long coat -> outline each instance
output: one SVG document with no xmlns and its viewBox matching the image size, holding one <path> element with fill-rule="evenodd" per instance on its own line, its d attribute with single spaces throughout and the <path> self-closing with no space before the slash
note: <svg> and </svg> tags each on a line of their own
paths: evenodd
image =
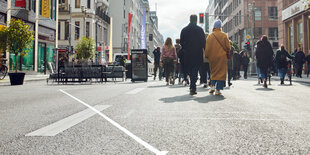
<svg viewBox="0 0 310 155">
<path fill-rule="evenodd" d="M 211 80 L 217 80 L 224 81 L 226 80 L 227 72 L 227 58 L 226 51 L 224 50 L 230 51 L 231 48 L 230 45 L 227 35 L 219 29 L 214 29 L 213 31 L 208 37 L 206 41 L 205 54 L 209 61 L 211 73 Z M 218 39 L 221 43 L 221 44 L 216 40 Z M 224 47 L 221 46 L 222 43 Z M 216 38 L 214 36 L 215 34 Z"/>
<path fill-rule="evenodd" d="M 203 50 L 205 46 L 206 40 L 205 35 L 203 29 L 195 24 L 191 23 L 189 25 L 184 28 L 183 29 L 181 32 L 180 41 L 182 48 L 182 49 L 184 52 L 184 65 L 189 69 L 193 67 L 199 67 L 203 62 Z"/>
<path fill-rule="evenodd" d="M 273 66 L 273 57 L 274 53 L 271 44 L 267 41 L 258 41 L 257 44 L 256 54 L 257 64 L 258 67 L 265 70 Z"/>
</svg>

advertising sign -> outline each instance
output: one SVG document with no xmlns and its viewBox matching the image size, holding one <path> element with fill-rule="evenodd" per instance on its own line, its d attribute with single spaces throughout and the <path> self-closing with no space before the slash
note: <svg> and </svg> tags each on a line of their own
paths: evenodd
<svg viewBox="0 0 310 155">
<path fill-rule="evenodd" d="M 143 10 L 144 14 L 142 18 L 141 31 L 141 49 L 146 49 L 146 26 L 145 28 L 146 24 L 146 20 L 145 22 L 146 15 L 145 14 L 145 10 Z"/>
<path fill-rule="evenodd" d="M 15 0 L 15 7 L 25 7 L 25 3 L 26 5 L 25 1 L 26 0 Z"/>
<path fill-rule="evenodd" d="M 131 41 L 130 36 L 131 25 L 132 17 L 133 15 L 130 13 L 128 15 L 128 53 L 129 57 L 130 55 L 130 39 Z M 128 56 L 128 60 L 130 60 L 130 57 L 129 58 Z"/>
<path fill-rule="evenodd" d="M 143 81 L 147 82 L 148 76 L 148 69 L 147 54 L 147 50 L 145 49 L 138 49 L 134 50 L 135 49 L 131 50 L 131 54 L 132 58 L 131 62 L 132 66 L 132 81 Z"/>
<path fill-rule="evenodd" d="M 50 17 L 51 9 L 51 1 L 49 0 L 42 0 L 42 17 L 46 17 L 49 18 Z"/>
</svg>

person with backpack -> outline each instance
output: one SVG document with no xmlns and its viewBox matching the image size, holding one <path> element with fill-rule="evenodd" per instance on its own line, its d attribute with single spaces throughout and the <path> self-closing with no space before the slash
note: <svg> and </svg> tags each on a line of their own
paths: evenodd
<svg viewBox="0 0 310 155">
<path fill-rule="evenodd" d="M 244 79 L 247 79 L 248 66 L 250 61 L 248 55 L 247 57 L 247 52 L 243 52 L 242 59 L 241 57 L 241 62 L 243 67 L 244 73 Z"/>
<path fill-rule="evenodd" d="M 293 59 L 295 57 L 291 55 L 286 51 L 286 50 L 284 46 L 285 45 L 281 45 L 280 49 L 276 52 L 276 56 L 275 57 L 276 63 L 278 70 L 281 82 L 280 84 L 282 85 L 284 84 L 284 80 L 287 72 L 288 67 L 287 67 L 288 65 L 287 58 Z"/>
</svg>

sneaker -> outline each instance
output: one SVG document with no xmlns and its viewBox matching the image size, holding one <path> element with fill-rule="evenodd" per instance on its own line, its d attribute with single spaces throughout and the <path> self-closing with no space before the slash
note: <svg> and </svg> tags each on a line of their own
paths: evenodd
<svg viewBox="0 0 310 155">
<path fill-rule="evenodd" d="M 264 81 L 263 87 L 266 88 L 268 88 L 267 83 L 267 81 Z"/>
<path fill-rule="evenodd" d="M 203 88 L 207 88 L 208 87 L 207 83 L 204 83 Z"/>
<path fill-rule="evenodd" d="M 232 84 L 230 81 L 228 84 L 229 88 Z"/>
<path fill-rule="evenodd" d="M 190 90 L 190 95 L 196 95 L 198 93 L 194 90 Z"/>
<path fill-rule="evenodd" d="M 215 95 L 220 96 L 218 95 L 222 95 L 221 94 L 220 90 L 216 90 Z"/>
<path fill-rule="evenodd" d="M 213 94 L 215 91 L 215 86 L 211 86 L 211 88 L 209 92 L 211 94 Z"/>
<path fill-rule="evenodd" d="M 167 82 L 166 85 L 167 87 L 169 84 L 169 82 Z"/>
</svg>

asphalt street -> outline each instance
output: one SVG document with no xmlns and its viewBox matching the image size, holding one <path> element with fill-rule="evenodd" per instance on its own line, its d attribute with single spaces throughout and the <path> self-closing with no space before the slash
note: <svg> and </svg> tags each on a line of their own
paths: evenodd
<svg viewBox="0 0 310 155">
<path fill-rule="evenodd" d="M 301 83 L 281 86 L 278 81 L 273 81 L 267 90 L 257 83 L 256 79 L 251 78 L 246 80 L 233 81 L 233 86 L 224 90 L 222 96 L 209 95 L 208 89 L 198 86 L 198 94 L 194 96 L 189 96 L 189 88 L 180 85 L 166 86 L 164 81 L 132 82 L 128 81 L 122 82 L 97 84 L 47 85 L 45 81 L 26 82 L 23 86 L 0 86 L 0 154 L 20 154 L 27 155 L 56 154 L 99 154 L 180 154 L 310 154 L 310 118 L 309 85 Z"/>
</svg>

